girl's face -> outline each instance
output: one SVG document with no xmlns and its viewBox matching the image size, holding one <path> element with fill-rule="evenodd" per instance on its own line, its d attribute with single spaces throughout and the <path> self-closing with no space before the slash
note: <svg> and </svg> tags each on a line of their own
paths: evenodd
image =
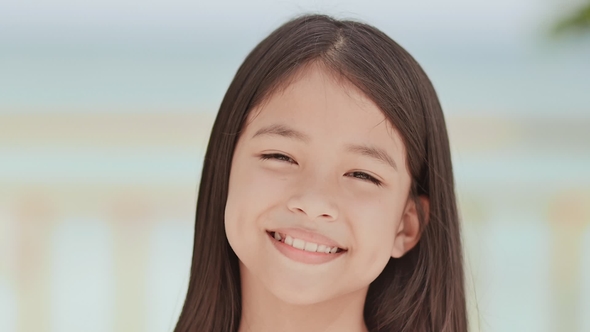
<svg viewBox="0 0 590 332">
<path fill-rule="evenodd" d="M 402 140 L 376 105 L 350 84 L 339 83 L 317 66 L 311 66 L 285 90 L 272 96 L 263 106 L 251 112 L 233 155 L 225 217 L 225 227 L 228 240 L 239 259 L 242 280 L 251 280 L 285 302 L 296 304 L 310 304 L 355 294 L 363 300 L 369 285 L 382 271 L 391 257 L 400 257 L 418 241 L 418 221 L 414 204 L 408 197 L 411 180 L 406 166 L 405 151 Z"/>
</svg>

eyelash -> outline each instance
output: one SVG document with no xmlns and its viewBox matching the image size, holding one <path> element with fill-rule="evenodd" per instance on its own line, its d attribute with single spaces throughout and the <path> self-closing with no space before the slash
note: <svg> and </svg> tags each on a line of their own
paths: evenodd
<svg viewBox="0 0 590 332">
<path fill-rule="evenodd" d="M 293 164 L 297 164 L 293 159 L 285 155 L 277 153 L 274 153 L 270 154 L 263 154 L 260 156 L 261 160 L 266 160 L 273 159 L 286 162 Z M 365 181 L 366 181 L 370 182 L 378 186 L 382 186 L 382 182 L 372 176 L 368 174 L 363 172 L 356 171 L 350 173 L 357 175 L 361 175 L 362 177 L 354 177 Z"/>
<path fill-rule="evenodd" d="M 291 158 L 282 154 L 277 153 L 273 153 L 271 154 L 262 154 L 261 157 L 262 160 L 277 159 L 275 160 L 285 161 L 294 164 L 296 164 L 296 162 Z"/>
</svg>

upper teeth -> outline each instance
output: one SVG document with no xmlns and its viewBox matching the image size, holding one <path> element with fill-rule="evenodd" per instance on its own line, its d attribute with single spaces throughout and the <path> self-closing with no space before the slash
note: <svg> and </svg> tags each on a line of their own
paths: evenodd
<svg viewBox="0 0 590 332">
<path fill-rule="evenodd" d="M 298 249 L 303 250 L 310 252 L 316 252 L 329 254 L 330 253 L 336 253 L 338 250 L 338 246 L 330 247 L 323 244 L 318 244 L 311 242 L 306 242 L 303 240 L 291 237 L 292 236 L 287 235 L 283 238 L 278 232 L 274 232 L 274 238 L 279 241 L 281 241 L 293 247 Z"/>
</svg>

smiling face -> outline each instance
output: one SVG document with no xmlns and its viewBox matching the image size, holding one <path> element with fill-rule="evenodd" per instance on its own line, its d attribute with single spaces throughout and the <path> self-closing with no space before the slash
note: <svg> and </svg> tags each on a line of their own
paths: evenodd
<svg viewBox="0 0 590 332">
<path fill-rule="evenodd" d="M 418 222 L 413 201 L 407 198 L 411 183 L 402 140 L 377 106 L 352 85 L 337 82 L 317 65 L 308 68 L 285 90 L 275 94 L 260 107 L 251 111 L 234 151 L 225 214 L 225 228 L 229 243 L 239 259 L 244 292 L 250 281 L 255 281 L 276 297 L 288 303 L 312 304 L 354 294 L 363 301 L 369 285 L 382 271 L 391 257 L 400 257 L 418 241 Z"/>
</svg>

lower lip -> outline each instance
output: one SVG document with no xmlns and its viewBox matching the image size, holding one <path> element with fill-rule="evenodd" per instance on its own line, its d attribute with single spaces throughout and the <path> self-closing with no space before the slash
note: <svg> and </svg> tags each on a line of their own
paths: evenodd
<svg viewBox="0 0 590 332">
<path fill-rule="evenodd" d="M 295 261 L 307 264 L 322 264 L 333 260 L 343 255 L 346 251 L 341 252 L 332 254 L 321 253 L 315 252 L 310 252 L 298 249 L 284 243 L 275 239 L 267 232 L 268 237 L 275 247 L 280 252 L 287 257 Z"/>
</svg>

